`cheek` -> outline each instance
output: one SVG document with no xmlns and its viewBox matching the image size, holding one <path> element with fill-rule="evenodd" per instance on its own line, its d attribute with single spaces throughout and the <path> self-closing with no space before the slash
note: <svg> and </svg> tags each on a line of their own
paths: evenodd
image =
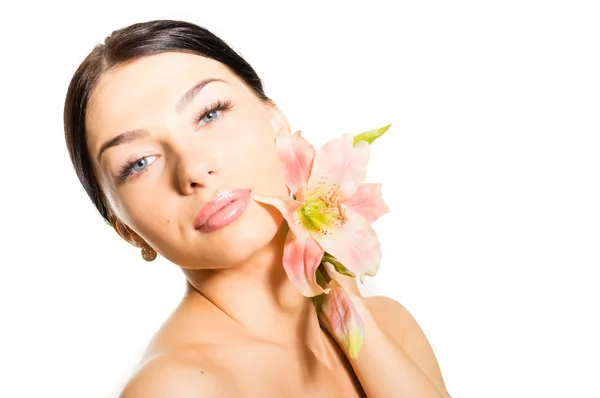
<svg viewBox="0 0 600 398">
<path fill-rule="evenodd" d="M 244 183 L 248 185 L 256 191 L 265 194 L 285 196 L 287 192 L 280 163 L 275 145 L 274 133 L 268 120 L 248 127 L 239 128 L 235 138 L 229 141 L 230 148 L 226 151 L 229 153 L 230 164 L 235 166 L 231 171 L 236 173 L 240 177 Z M 227 169 L 228 165 L 223 165 Z"/>
<path fill-rule="evenodd" d="M 163 233 L 171 228 L 176 228 L 178 220 L 174 219 L 175 214 L 169 213 L 169 209 L 177 208 L 175 203 L 170 204 L 170 199 L 166 190 L 158 188 L 152 190 L 152 194 L 147 194 L 131 191 L 121 195 L 122 210 L 125 215 L 128 222 L 136 231 L 142 231 L 144 236 L 142 236 L 145 240 L 150 241 L 160 240 L 165 235 L 171 235 Z M 149 192 L 147 189 L 142 192 Z"/>
<path fill-rule="evenodd" d="M 252 170 L 252 175 L 247 176 L 257 190 L 261 190 L 264 194 L 277 195 L 283 196 L 287 195 L 287 191 L 280 162 L 275 148 L 275 144 L 273 140 L 264 140 L 251 148 L 247 155 L 247 163 L 248 170 Z"/>
</svg>

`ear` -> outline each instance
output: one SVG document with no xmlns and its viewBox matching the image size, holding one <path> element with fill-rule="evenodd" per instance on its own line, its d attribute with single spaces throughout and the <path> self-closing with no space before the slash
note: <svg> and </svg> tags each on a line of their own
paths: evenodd
<svg viewBox="0 0 600 398">
<path fill-rule="evenodd" d="M 270 116 L 271 124 L 273 128 L 275 135 L 283 134 L 292 135 L 289 123 L 285 115 L 279 107 L 275 103 L 273 100 L 269 99 L 267 102 L 268 106 L 268 111 Z"/>
<path fill-rule="evenodd" d="M 137 234 L 133 231 L 119 219 L 110 211 L 108 217 L 111 225 L 115 230 L 119 236 L 120 236 L 126 241 L 136 247 L 141 248 L 147 243 Z"/>
</svg>

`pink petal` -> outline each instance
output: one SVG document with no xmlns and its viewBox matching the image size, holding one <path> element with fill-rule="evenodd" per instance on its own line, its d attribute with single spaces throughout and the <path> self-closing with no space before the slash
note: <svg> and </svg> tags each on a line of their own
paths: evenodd
<svg viewBox="0 0 600 398">
<path fill-rule="evenodd" d="M 338 199 L 343 200 L 353 195 L 366 177 L 366 170 L 369 158 L 369 144 L 363 140 L 357 143 L 356 148 L 353 143 L 355 137 L 351 134 L 345 134 L 326 143 L 317 153 L 314 159 L 313 168 L 308 183 L 308 191 L 312 192 L 317 189 L 321 195 L 326 195 L 332 190 L 338 190 Z"/>
<path fill-rule="evenodd" d="M 300 207 L 302 203 L 293 199 L 284 197 L 263 195 L 253 193 L 252 195 L 253 199 L 259 202 L 267 204 L 273 206 L 278 210 L 279 210 L 288 223 L 293 223 L 295 219 L 294 212 Z"/>
<path fill-rule="evenodd" d="M 354 195 L 343 202 L 342 204 L 356 211 L 360 214 L 371 224 L 381 216 L 389 212 L 389 208 L 382 199 L 381 190 L 381 184 L 375 184 L 365 183 L 360 185 L 358 189 Z"/>
<path fill-rule="evenodd" d="M 276 197 L 254 194 L 253 196 L 256 201 L 274 206 L 280 211 L 290 227 L 290 230 L 286 238 L 283 256 L 283 267 L 290 280 L 304 296 L 311 297 L 325 293 L 328 291 L 319 286 L 316 280 L 316 271 L 323 257 L 324 251 L 300 222 L 295 211 L 297 210 L 301 203 L 292 199 L 283 197 Z"/>
<path fill-rule="evenodd" d="M 381 260 L 381 247 L 377 236 L 370 224 L 363 216 L 351 208 L 345 208 L 347 220 L 341 227 L 331 227 L 323 233 L 314 232 L 313 236 L 324 250 L 335 257 L 349 270 L 359 277 L 362 282 L 364 275 L 374 276 L 378 270 Z"/>
<path fill-rule="evenodd" d="M 316 282 L 316 271 L 323 257 L 324 251 L 312 237 L 309 232 L 300 227 L 299 228 L 291 229 L 287 236 L 284 248 L 283 259 L 283 265 L 287 275 L 291 281 L 305 297 L 313 297 L 327 292 Z"/>
<path fill-rule="evenodd" d="M 350 297 L 343 287 L 333 278 L 329 283 L 331 290 L 329 293 L 329 297 L 324 306 L 322 314 L 328 318 L 329 326 L 333 335 L 344 349 L 350 358 L 357 358 L 362 347 L 364 335 L 364 325 L 360 316 Z"/>
<path fill-rule="evenodd" d="M 283 167 L 284 178 L 291 193 L 298 197 L 298 194 L 306 190 L 307 182 L 309 178 L 314 157 L 315 157 L 315 149 L 310 143 L 301 136 L 301 132 L 297 131 L 293 136 L 281 134 L 276 137 L 276 145 L 279 157 Z"/>
</svg>

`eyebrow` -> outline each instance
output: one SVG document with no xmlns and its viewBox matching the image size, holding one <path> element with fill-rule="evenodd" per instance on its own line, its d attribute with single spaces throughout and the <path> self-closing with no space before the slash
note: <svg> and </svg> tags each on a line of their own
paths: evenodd
<svg viewBox="0 0 600 398">
<path fill-rule="evenodd" d="M 142 138 L 147 137 L 149 134 L 146 129 L 136 129 L 130 131 L 124 132 L 104 143 L 100 148 L 97 155 L 97 160 L 98 164 L 104 151 L 112 147 L 130 142 Z M 208 84 L 212 82 L 222 82 L 227 84 L 227 82 L 221 79 L 215 78 L 209 78 L 201 80 L 183 94 L 176 104 L 175 109 L 176 113 L 179 114 L 183 111 L 201 90 Z"/>
</svg>

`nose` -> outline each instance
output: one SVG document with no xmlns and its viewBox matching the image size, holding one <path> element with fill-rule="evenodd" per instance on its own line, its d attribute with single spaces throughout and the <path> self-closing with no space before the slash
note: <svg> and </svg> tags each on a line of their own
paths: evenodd
<svg viewBox="0 0 600 398">
<path fill-rule="evenodd" d="M 199 188 L 203 188 L 209 186 L 214 175 L 217 171 L 217 160 L 207 152 L 199 149 L 189 146 L 186 148 L 179 148 L 176 153 L 177 165 L 175 175 L 175 185 L 182 195 L 188 195 L 193 193 Z"/>
</svg>

